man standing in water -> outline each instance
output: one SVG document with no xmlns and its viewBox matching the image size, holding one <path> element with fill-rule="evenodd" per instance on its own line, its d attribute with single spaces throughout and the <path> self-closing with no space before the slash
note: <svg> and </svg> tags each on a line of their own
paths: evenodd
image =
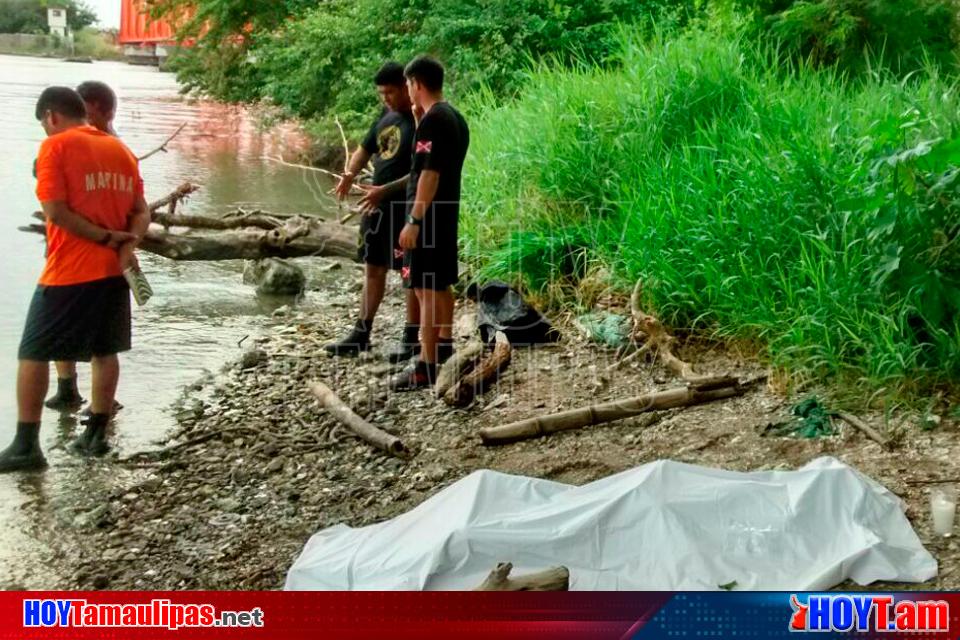
<svg viewBox="0 0 960 640">
<path fill-rule="evenodd" d="M 414 142 L 413 164 L 407 188 L 408 211 L 405 225 L 400 234 L 400 244 L 405 250 L 402 274 L 406 286 L 414 291 L 421 309 L 421 353 L 417 362 L 391 380 L 390 387 L 398 391 L 420 389 L 435 383 L 437 366 L 453 354 L 453 341 L 449 337 L 453 321 L 454 300 L 451 288 L 458 280 L 458 224 L 462 168 L 469 144 L 469 129 L 462 115 L 443 99 L 444 68 L 437 60 L 421 55 L 409 63 L 405 70 L 409 94 L 416 109 L 422 113 Z"/>
<path fill-rule="evenodd" d="M 361 235 L 359 257 L 366 267 L 358 320 L 350 333 L 338 342 L 326 345 L 325 349 L 332 355 L 355 355 L 370 348 L 370 339 L 374 318 L 384 297 L 388 269 L 400 270 L 404 253 L 398 243 L 399 234 L 404 224 L 406 184 L 411 162 L 411 147 L 415 129 L 415 124 L 402 66 L 395 62 L 387 62 L 377 72 L 374 81 L 385 110 L 372 127 L 361 145 L 350 159 L 349 167 L 334 191 L 342 199 L 348 195 L 356 176 L 372 157 L 374 164 L 373 187 L 365 188 L 366 194 L 359 202 L 364 213 L 360 228 Z M 389 354 L 390 361 L 399 362 L 409 359 L 418 351 L 419 309 L 416 297 L 411 290 L 407 292 L 406 325 L 399 346 Z"/>
<path fill-rule="evenodd" d="M 49 361 L 91 361 L 93 382 L 92 412 L 82 435 L 72 445 L 73 450 L 84 455 L 103 455 L 108 449 L 106 433 L 119 375 L 118 353 L 130 349 L 130 292 L 121 272 L 134 261 L 134 250 L 150 223 L 136 157 L 117 139 L 87 124 L 84 102 L 74 89 L 51 86 L 40 95 L 35 112 L 48 137 L 41 145 L 37 163 L 37 194 L 47 221 L 47 261 L 29 309 L 20 348 L 17 384 L 18 420 L 14 442 L 0 454 L 0 472 L 43 469 L 46 465 L 39 441 L 41 412 L 49 382 Z"/>
<path fill-rule="evenodd" d="M 117 103 L 116 95 L 107 84 L 97 81 L 87 81 L 76 87 L 85 104 L 88 123 L 97 129 L 112 136 L 116 136 L 113 126 Z M 84 401 L 79 392 L 76 363 L 71 361 L 56 361 L 55 366 L 57 373 L 57 392 L 44 403 L 49 408 L 62 411 L 70 411 L 78 409 Z"/>
</svg>

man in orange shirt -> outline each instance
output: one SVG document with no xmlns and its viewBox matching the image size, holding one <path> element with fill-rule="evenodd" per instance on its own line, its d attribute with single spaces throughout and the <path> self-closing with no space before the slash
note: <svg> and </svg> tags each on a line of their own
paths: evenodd
<svg viewBox="0 0 960 640">
<path fill-rule="evenodd" d="M 117 137 L 112 124 L 115 116 L 117 103 L 116 95 L 107 84 L 97 81 L 87 81 L 80 84 L 76 89 L 84 101 L 88 123 L 99 130 Z M 76 363 L 71 361 L 56 361 L 55 366 L 57 374 L 57 389 L 54 395 L 45 402 L 45 406 L 52 409 L 64 411 L 72 411 L 77 409 L 85 402 L 79 391 Z M 114 413 L 120 405 L 114 406 Z"/>
<path fill-rule="evenodd" d="M 91 412 L 84 433 L 74 442 L 71 449 L 84 455 L 103 455 L 108 449 L 106 433 L 119 375 L 118 353 L 130 349 L 130 295 L 122 271 L 134 262 L 134 250 L 151 222 L 135 156 L 117 139 L 88 125 L 83 100 L 74 89 L 52 86 L 42 93 L 36 105 L 36 115 L 48 136 L 41 146 L 37 161 L 37 194 L 47 220 L 47 261 L 31 303 L 20 348 L 17 385 L 18 421 L 14 442 L 0 454 L 0 472 L 43 469 L 46 465 L 39 441 L 41 412 L 49 381 L 49 361 L 91 361 L 93 382 Z"/>
</svg>

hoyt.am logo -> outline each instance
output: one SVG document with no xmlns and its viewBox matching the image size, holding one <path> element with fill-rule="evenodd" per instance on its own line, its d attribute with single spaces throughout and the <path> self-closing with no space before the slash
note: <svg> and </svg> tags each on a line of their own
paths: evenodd
<svg viewBox="0 0 960 640">
<path fill-rule="evenodd" d="M 828 595 L 809 595 L 804 602 L 794 593 L 789 600 L 794 611 L 789 624 L 790 631 L 885 632 L 948 632 L 950 626 L 949 603 L 941 600 L 910 600 L 887 595 L 832 594 Z"/>
</svg>

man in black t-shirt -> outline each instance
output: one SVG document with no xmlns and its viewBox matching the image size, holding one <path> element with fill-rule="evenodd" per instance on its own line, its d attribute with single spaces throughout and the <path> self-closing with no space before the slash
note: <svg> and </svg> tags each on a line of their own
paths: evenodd
<svg viewBox="0 0 960 640">
<path fill-rule="evenodd" d="M 374 166 L 373 187 L 358 187 L 366 192 L 360 202 L 363 215 L 360 227 L 359 259 L 365 263 L 365 277 L 358 320 L 350 333 L 340 341 L 324 347 L 333 355 L 355 355 L 370 348 L 370 337 L 373 321 L 384 295 L 388 269 L 401 269 L 403 254 L 397 240 L 404 223 L 406 184 L 411 162 L 411 147 L 416 126 L 401 64 L 388 61 L 377 73 L 374 80 L 385 109 L 350 160 L 348 169 L 334 191 L 341 199 L 347 196 L 354 184 L 355 177 L 372 157 Z M 389 354 L 391 361 L 397 362 L 409 359 L 418 351 L 419 311 L 416 295 L 407 292 L 407 323 L 399 347 Z"/>
<path fill-rule="evenodd" d="M 421 56 L 412 61 L 405 69 L 408 90 L 416 113 L 420 115 L 414 143 L 412 166 L 407 186 L 408 206 L 405 225 L 400 235 L 400 245 L 405 250 L 402 274 L 405 285 L 416 293 L 421 312 L 421 349 L 419 361 L 390 381 L 394 390 L 411 390 L 433 385 L 437 366 L 453 354 L 449 330 L 453 323 L 454 299 L 450 287 L 458 281 L 458 223 L 462 168 L 469 144 L 469 129 L 462 115 L 442 98 L 444 70 L 439 62 L 427 56 Z"/>
</svg>

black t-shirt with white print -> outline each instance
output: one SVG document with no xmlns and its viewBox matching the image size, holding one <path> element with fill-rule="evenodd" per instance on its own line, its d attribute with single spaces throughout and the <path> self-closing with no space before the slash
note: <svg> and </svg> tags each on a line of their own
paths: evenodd
<svg viewBox="0 0 960 640">
<path fill-rule="evenodd" d="M 386 109 L 371 128 L 362 143 L 362 147 L 371 155 L 374 168 L 373 185 L 383 185 L 406 176 L 410 172 L 412 144 L 416 125 L 411 111 L 405 113 Z M 391 211 L 394 203 L 387 201 L 380 205 L 381 211 Z M 403 204 L 396 205 L 400 216 L 404 213 Z M 401 197 L 396 198 L 395 202 L 402 203 L 405 198 Z"/>
<path fill-rule="evenodd" d="M 407 189 L 408 213 L 412 208 L 420 175 L 425 169 L 439 172 L 439 183 L 432 205 L 427 210 L 424 217 L 422 235 L 425 240 L 431 237 L 448 243 L 452 241 L 454 252 L 456 247 L 456 234 L 461 192 L 461 179 L 462 169 L 469 144 L 469 129 L 463 116 L 447 102 L 437 102 L 420 120 L 414 140 L 412 166 Z"/>
</svg>

